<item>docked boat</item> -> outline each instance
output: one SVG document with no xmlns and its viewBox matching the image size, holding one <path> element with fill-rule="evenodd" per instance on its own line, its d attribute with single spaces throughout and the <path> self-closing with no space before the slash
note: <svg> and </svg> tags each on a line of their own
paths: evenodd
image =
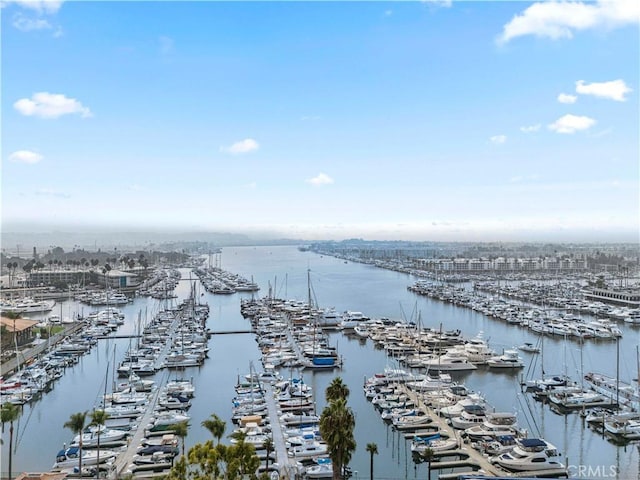
<svg viewBox="0 0 640 480">
<path fill-rule="evenodd" d="M 615 377 L 599 373 L 591 372 L 584 375 L 584 380 L 591 389 L 605 396 L 614 402 L 618 402 L 620 405 L 628 407 L 636 411 L 640 411 L 640 394 L 638 384 L 634 384 L 620 380 Z"/>
<path fill-rule="evenodd" d="M 327 446 L 326 444 L 314 439 L 310 439 L 303 444 L 299 446 L 295 446 L 288 451 L 288 455 L 295 458 L 303 458 L 327 455 Z"/>
<path fill-rule="evenodd" d="M 604 421 L 604 428 L 606 432 L 623 440 L 636 440 L 640 439 L 640 419 L 636 418 L 622 418 L 615 416 L 613 416 Z"/>
<path fill-rule="evenodd" d="M 515 414 L 507 413 L 490 413 L 482 424 L 470 427 L 464 430 L 464 433 L 472 440 L 495 438 L 502 436 L 516 435 L 519 433 L 517 429 L 517 420 Z"/>
<path fill-rule="evenodd" d="M 51 311 L 55 304 L 55 300 L 36 300 L 30 297 L 25 297 L 11 301 L 3 301 L 1 307 L 3 311 L 18 313 L 38 313 Z"/>
<path fill-rule="evenodd" d="M 476 370 L 478 367 L 474 364 L 469 362 L 467 356 L 450 351 L 442 355 L 432 357 L 429 359 L 422 362 L 422 365 L 430 370 L 439 371 L 469 371 Z"/>
<path fill-rule="evenodd" d="M 508 349 L 504 350 L 503 354 L 498 356 L 493 357 L 487 361 L 487 365 L 491 368 L 500 368 L 504 369 L 509 368 L 523 368 L 524 364 L 522 358 L 518 354 L 516 350 Z"/>
<path fill-rule="evenodd" d="M 80 456 L 82 459 L 82 464 L 85 466 L 97 465 L 98 463 L 104 463 L 116 457 L 117 453 L 110 450 L 99 450 L 101 451 L 87 450 L 83 449 L 81 454 L 79 447 L 69 447 L 59 451 L 56 456 L 56 460 L 52 468 L 53 469 L 62 469 L 78 467 L 80 462 Z"/>
<path fill-rule="evenodd" d="M 471 404 L 464 406 L 459 416 L 452 417 L 450 420 L 453 428 L 463 430 L 483 423 L 487 418 L 487 417 L 484 405 L 474 404 Z"/>
<path fill-rule="evenodd" d="M 536 438 L 525 438 L 516 440 L 516 444 L 511 451 L 504 453 L 492 458 L 491 462 L 509 470 L 522 472 L 527 471 L 554 470 L 565 470 L 565 465 L 552 459 L 560 454 L 554 446 L 542 439 Z"/>
<path fill-rule="evenodd" d="M 417 436 L 412 439 L 410 447 L 412 452 L 423 454 L 428 448 L 433 452 L 439 452 L 451 450 L 457 448 L 458 444 L 457 440 L 453 438 L 443 438 L 439 433 L 429 436 Z"/>
<path fill-rule="evenodd" d="M 333 479 L 333 466 L 331 460 L 328 458 L 318 458 L 315 465 L 308 466 L 305 470 L 305 477 L 309 479 L 315 480 L 324 479 Z"/>
<path fill-rule="evenodd" d="M 102 445 L 106 445 L 115 442 L 124 440 L 128 432 L 121 430 L 109 429 L 102 426 L 100 427 L 89 431 L 85 431 L 82 436 L 78 435 L 75 436 L 70 446 L 72 447 L 80 445 L 80 438 L 82 438 L 82 444 L 83 448 L 88 448 L 97 447 L 99 442 Z"/>
</svg>

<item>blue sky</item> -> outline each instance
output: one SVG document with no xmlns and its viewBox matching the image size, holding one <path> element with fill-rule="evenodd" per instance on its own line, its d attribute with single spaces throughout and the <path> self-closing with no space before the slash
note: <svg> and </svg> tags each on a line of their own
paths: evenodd
<svg viewBox="0 0 640 480">
<path fill-rule="evenodd" d="M 636 1 L 552 3 L 514 2 L 73 2 L 23 0 L 2 3 L 2 218 L 4 231 L 88 228 L 236 231 L 312 239 L 349 238 L 440 240 L 639 240 L 639 5 Z"/>
</svg>

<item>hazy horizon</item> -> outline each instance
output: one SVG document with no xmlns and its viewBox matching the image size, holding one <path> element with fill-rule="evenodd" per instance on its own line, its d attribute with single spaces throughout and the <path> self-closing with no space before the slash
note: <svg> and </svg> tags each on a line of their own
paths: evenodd
<svg viewBox="0 0 640 480">
<path fill-rule="evenodd" d="M 381 240 L 607 242 L 639 242 L 640 225 L 640 78 L 640 3 L 635 0 L 580 2 L 207 2 L 67 2 L 60 0 L 4 1 L 2 9 L 2 239 L 8 241 L 23 233 L 63 231 L 101 235 L 123 232 L 225 232 L 258 238 L 341 239 L 356 237 Z"/>
</svg>

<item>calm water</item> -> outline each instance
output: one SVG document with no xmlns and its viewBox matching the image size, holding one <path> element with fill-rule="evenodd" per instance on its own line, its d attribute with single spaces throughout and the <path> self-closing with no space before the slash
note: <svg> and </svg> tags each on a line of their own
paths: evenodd
<svg viewBox="0 0 640 480">
<path fill-rule="evenodd" d="M 416 280 L 412 276 L 307 252 L 300 252 L 294 247 L 244 247 L 224 249 L 220 260 L 222 268 L 254 279 L 261 287 L 259 296 L 267 296 L 270 286 L 278 297 L 307 300 L 307 269 L 311 270 L 312 297 L 320 306 L 363 311 L 367 316 L 416 321 L 419 311 L 422 324 L 436 328 L 461 329 L 466 337 L 473 337 L 481 330 L 495 350 L 537 340 L 528 330 L 508 325 L 468 310 L 415 295 L 405 288 Z M 482 392 L 498 411 L 517 411 L 520 424 L 535 435 L 539 434 L 557 446 L 565 456 L 564 462 L 575 467 L 570 470 L 576 474 L 580 465 L 590 466 L 591 477 L 614 477 L 612 467 L 622 479 L 640 478 L 640 463 L 637 445 L 618 447 L 585 426 L 577 414 L 561 416 L 519 392 L 519 373 L 492 372 L 482 369 L 459 377 L 470 388 Z M 104 391 L 105 379 L 115 356 L 117 363 L 129 345 L 129 339 L 102 341 L 74 367 L 70 368 L 49 393 L 26 407 L 16 427 L 13 472 L 49 470 L 58 449 L 74 435 L 63 426 L 72 413 L 92 409 Z M 304 380 L 315 387 L 318 412 L 324 407 L 324 388 L 339 374 L 351 388 L 349 403 L 356 413 L 356 438 L 358 446 L 350 465 L 358 478 L 369 478 L 369 455 L 365 450 L 366 443 L 377 442 L 379 453 L 375 459 L 376 479 L 426 478 L 426 468 L 413 465 L 407 443 L 387 428 L 362 392 L 363 379 L 393 364 L 381 350 L 374 349 L 370 340 L 364 343 L 333 332 L 330 337 L 345 359 L 344 369 L 333 372 L 303 372 Z M 194 378 L 196 394 L 190 413 L 192 420 L 186 446 L 207 440 L 210 435 L 199 423 L 214 412 L 227 421 L 227 434 L 231 432 L 231 401 L 238 375 L 248 373 L 250 361 L 259 366 L 259 350 L 252 334 L 214 335 L 210 341 L 210 357 L 202 367 L 187 369 L 185 375 Z M 568 373 L 577 378 L 582 367 L 584 371 L 595 370 L 614 375 L 616 367 L 616 343 L 587 342 L 580 353 L 577 343 L 551 339 L 545 342 L 545 370 L 549 373 Z M 208 325 L 215 331 L 247 329 L 250 323 L 239 314 L 240 299 L 250 297 L 250 293 L 216 296 L 204 292 L 202 298 L 212 307 Z M 621 377 L 626 380 L 636 378 L 636 347 L 640 342 L 640 330 L 622 325 L 624 336 L 620 343 Z M 133 303 L 123 307 L 127 320 L 118 333 L 134 333 L 139 312 L 150 317 L 162 306 L 160 301 L 138 297 Z M 189 291 L 188 270 L 184 270 L 177 292 L 182 299 Z M 7 471 L 8 431 L 2 435 L 2 471 Z M 83 307 L 72 302 L 62 302 L 64 316 Z M 168 372 L 157 374 L 157 381 L 166 380 Z"/>
</svg>

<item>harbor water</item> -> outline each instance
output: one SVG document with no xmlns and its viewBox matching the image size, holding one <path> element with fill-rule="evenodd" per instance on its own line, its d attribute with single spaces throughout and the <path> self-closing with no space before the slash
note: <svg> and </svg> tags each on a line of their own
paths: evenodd
<svg viewBox="0 0 640 480">
<path fill-rule="evenodd" d="M 406 289 L 418 279 L 407 274 L 309 252 L 302 252 L 291 246 L 224 248 L 219 258 L 221 268 L 254 280 L 262 289 L 252 295 L 304 300 L 309 297 L 322 308 L 335 307 L 336 311 L 360 311 L 372 318 L 385 317 L 404 322 L 412 321 L 434 329 L 461 330 L 465 337 L 472 338 L 480 332 L 496 352 L 528 342 L 536 343 L 538 336 L 526 328 L 515 326 L 468 309 L 418 295 Z M 587 426 L 579 413 L 559 414 L 521 391 L 522 376 L 540 377 L 540 357 L 521 352 L 527 364 L 521 371 L 496 371 L 481 367 L 476 371 L 454 375 L 454 379 L 483 394 L 496 411 L 516 412 L 519 424 L 534 436 L 544 437 L 561 451 L 571 477 L 579 478 L 640 478 L 640 462 L 637 444 L 617 445 Z M 118 363 L 134 339 L 103 339 L 74 366 L 69 367 L 49 392 L 24 407 L 14 431 L 13 473 L 47 471 L 53 465 L 56 452 L 71 440 L 73 433 L 62 426 L 73 413 L 92 410 L 110 387 L 114 363 Z M 365 449 L 367 443 L 376 442 L 379 454 L 375 456 L 375 479 L 426 478 L 426 466 L 413 464 L 408 442 L 385 424 L 362 392 L 363 380 L 387 367 L 399 367 L 398 363 L 371 343 L 336 331 L 330 334 L 330 340 L 344 360 L 343 369 L 334 371 L 280 370 L 283 376 L 302 376 L 314 389 L 318 414 L 325 405 L 324 390 L 334 377 L 341 376 L 351 391 L 348 402 L 356 414 L 356 450 L 350 463 L 355 478 L 369 478 L 369 454 Z M 248 373 L 251 365 L 260 366 L 260 354 L 253 333 L 213 334 L 209 342 L 209 357 L 201 367 L 188 367 L 179 375 L 193 378 L 196 394 L 189 412 L 192 418 L 186 442 L 187 447 L 210 439 L 210 434 L 200 423 L 214 413 L 227 422 L 227 435 L 232 432 L 231 413 L 234 388 L 239 376 Z M 544 361 L 546 373 L 566 373 L 574 379 L 589 371 L 616 375 L 616 341 L 586 341 L 582 346 L 577 342 L 545 338 Z M 240 300 L 253 294 L 213 295 L 200 288 L 200 301 L 210 305 L 208 327 L 215 332 L 250 330 L 250 323 L 240 315 Z M 640 340 L 640 329 L 620 323 L 623 335 L 619 342 L 619 370 L 621 380 L 632 381 L 638 378 L 636 353 Z M 125 315 L 125 324 L 118 329 L 118 335 L 132 335 L 138 331 L 138 317 L 143 322 L 163 307 L 166 301 L 137 296 L 134 301 L 120 308 Z M 92 308 L 67 299 L 53 308 L 63 317 L 76 313 L 88 313 Z M 200 281 L 187 269 L 181 269 L 182 279 L 177 287 L 178 301 L 187 297 L 193 284 Z M 6 476 L 9 444 L 6 424 L 2 436 L 2 473 Z M 161 370 L 154 378 L 159 385 L 176 374 Z"/>
</svg>

